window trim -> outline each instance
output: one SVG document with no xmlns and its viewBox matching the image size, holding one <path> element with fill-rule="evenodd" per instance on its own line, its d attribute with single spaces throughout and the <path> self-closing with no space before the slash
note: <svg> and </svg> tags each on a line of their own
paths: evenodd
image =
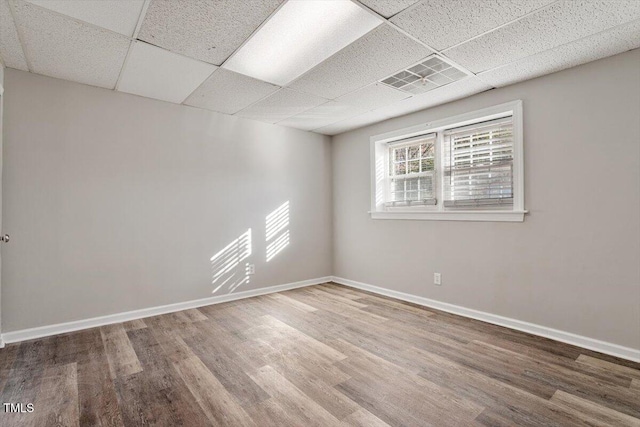
<svg viewBox="0 0 640 427">
<path fill-rule="evenodd" d="M 434 220 L 490 221 L 522 222 L 527 212 L 524 208 L 524 165 L 522 101 L 516 100 L 510 102 L 394 131 L 370 137 L 371 201 L 371 219 Z M 443 205 L 443 188 L 442 175 L 444 144 L 443 130 L 465 126 L 484 121 L 502 118 L 513 116 L 513 188 L 514 194 L 513 209 L 494 209 L 488 210 L 470 209 L 466 210 L 446 208 Z M 388 173 L 386 157 L 389 143 L 398 142 L 423 136 L 430 133 L 436 133 L 435 159 L 436 205 L 424 205 L 408 207 L 384 207 L 385 182 Z"/>
</svg>

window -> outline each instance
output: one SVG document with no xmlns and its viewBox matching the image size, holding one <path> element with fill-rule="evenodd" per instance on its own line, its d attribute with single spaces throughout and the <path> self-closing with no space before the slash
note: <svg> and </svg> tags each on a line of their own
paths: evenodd
<svg viewBox="0 0 640 427">
<path fill-rule="evenodd" d="M 430 205 L 435 204 L 434 172 L 435 156 L 435 134 L 430 134 L 407 143 L 389 144 L 390 197 L 387 206 L 401 206 Z"/>
<path fill-rule="evenodd" d="M 445 207 L 513 206 L 513 130 L 512 117 L 499 119 L 467 126 L 463 128 L 444 132 L 444 192 L 443 199 Z"/>
<path fill-rule="evenodd" d="M 498 221 L 522 221 L 524 217 L 522 126 L 522 105 L 520 100 L 432 123 L 377 136 L 372 138 L 372 209 L 371 214 L 374 219 L 432 219 Z"/>
</svg>

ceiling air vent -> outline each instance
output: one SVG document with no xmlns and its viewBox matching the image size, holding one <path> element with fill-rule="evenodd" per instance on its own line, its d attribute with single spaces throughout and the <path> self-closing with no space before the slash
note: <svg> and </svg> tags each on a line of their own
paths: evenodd
<svg viewBox="0 0 640 427">
<path fill-rule="evenodd" d="M 467 76 L 465 72 L 455 67 L 436 56 L 432 55 L 422 62 L 385 79 L 380 82 L 397 89 L 413 94 L 420 94 L 461 79 Z"/>
</svg>

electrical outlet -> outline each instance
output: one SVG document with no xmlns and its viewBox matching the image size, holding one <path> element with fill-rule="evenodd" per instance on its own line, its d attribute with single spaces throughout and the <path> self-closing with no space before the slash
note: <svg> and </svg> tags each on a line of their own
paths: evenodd
<svg viewBox="0 0 640 427">
<path fill-rule="evenodd" d="M 255 273 L 255 265 L 253 264 L 248 264 L 247 267 L 247 274 L 250 275 L 254 275 Z"/>
<path fill-rule="evenodd" d="M 441 274 L 439 273 L 434 273 L 434 284 L 440 286 L 441 284 Z"/>
</svg>

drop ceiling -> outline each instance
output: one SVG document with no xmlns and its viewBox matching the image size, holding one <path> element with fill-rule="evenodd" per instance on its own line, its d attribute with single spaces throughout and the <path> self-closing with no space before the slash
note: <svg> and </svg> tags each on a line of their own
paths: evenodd
<svg viewBox="0 0 640 427">
<path fill-rule="evenodd" d="M 6 67 L 246 118 L 331 135 L 335 134 L 553 72 L 640 47 L 640 1 L 634 0 L 270 0 L 194 0 L 182 3 L 171 0 L 0 0 L 0 58 Z M 341 5 L 330 15 L 334 3 Z"/>
</svg>

